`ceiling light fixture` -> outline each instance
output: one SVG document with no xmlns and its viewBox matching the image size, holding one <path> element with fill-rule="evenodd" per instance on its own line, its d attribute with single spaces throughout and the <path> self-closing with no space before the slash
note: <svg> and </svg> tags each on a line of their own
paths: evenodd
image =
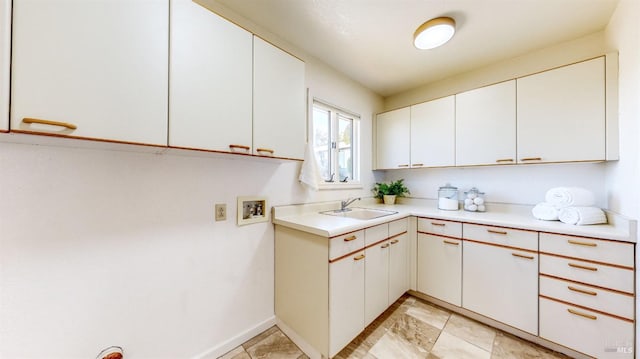
<svg viewBox="0 0 640 359">
<path fill-rule="evenodd" d="M 417 28 L 414 34 L 414 46 L 419 49 L 430 49 L 438 47 L 449 41 L 453 36 L 455 32 L 455 20 L 449 17 L 439 17 L 427 21 Z"/>
</svg>

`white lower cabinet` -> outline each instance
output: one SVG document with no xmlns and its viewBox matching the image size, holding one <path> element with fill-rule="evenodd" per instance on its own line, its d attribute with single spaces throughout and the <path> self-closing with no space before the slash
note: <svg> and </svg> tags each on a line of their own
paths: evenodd
<svg viewBox="0 0 640 359">
<path fill-rule="evenodd" d="M 363 304 L 365 300 L 365 252 L 361 251 L 329 264 L 329 341 L 330 345 L 329 352 L 330 357 L 334 356 L 364 329 L 365 325 Z"/>
<path fill-rule="evenodd" d="M 462 294 L 462 240 L 430 234 L 420 233 L 418 235 L 417 272 L 417 290 L 428 295 L 457 306 L 461 306 Z"/>
<path fill-rule="evenodd" d="M 634 358 L 634 324 L 632 320 L 625 320 L 593 311 L 584 308 L 545 298 L 540 298 L 540 336 L 543 338 L 597 358 L 623 359 L 628 358 Z"/>
<path fill-rule="evenodd" d="M 532 334 L 538 335 L 538 254 L 536 253 L 488 244 L 464 241 L 463 245 L 464 255 L 462 297 L 462 307 Z"/>
<path fill-rule="evenodd" d="M 390 238 L 389 269 L 389 283 L 388 304 L 389 306 L 402 296 L 409 288 L 408 245 L 408 235 L 405 233 Z"/>
<path fill-rule="evenodd" d="M 365 287 L 366 291 L 365 298 L 365 325 L 369 324 L 387 309 L 389 302 L 389 260 L 390 246 L 389 239 L 383 242 L 373 245 L 365 250 L 366 259 L 365 268 Z"/>
</svg>

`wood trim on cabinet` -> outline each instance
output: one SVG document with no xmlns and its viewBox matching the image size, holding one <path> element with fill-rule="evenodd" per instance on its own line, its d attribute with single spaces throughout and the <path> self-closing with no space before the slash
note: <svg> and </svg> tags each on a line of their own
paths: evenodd
<svg viewBox="0 0 640 359">
<path fill-rule="evenodd" d="M 622 291 L 588 283 L 573 280 L 544 273 L 540 272 L 539 275 L 545 277 L 561 281 L 575 284 L 594 288 L 598 290 L 606 291 L 621 295 L 630 297 L 635 298 L 635 295 L 632 293 Z"/>
<path fill-rule="evenodd" d="M 362 255 L 364 255 L 364 248 L 359 248 L 358 250 L 354 251 L 351 252 L 336 258 L 328 260 L 329 265 L 330 264 L 341 260 L 349 257 L 355 254 L 362 252 Z"/>
<path fill-rule="evenodd" d="M 556 253 L 552 253 L 540 251 L 539 254 L 541 255 L 545 255 L 562 258 L 570 260 L 575 260 L 593 264 L 606 266 L 621 269 L 634 271 L 635 269 L 634 267 L 630 267 L 617 264 L 608 263 L 591 260 L 578 257 L 574 257 L 562 255 Z"/>
<path fill-rule="evenodd" d="M 539 254 L 539 252 L 535 250 L 528 249 L 524 249 L 519 247 L 509 246 L 500 244 L 492 243 L 481 241 L 463 238 L 462 240 L 465 241 L 480 244 L 486 245 L 503 248 L 509 249 L 526 252 L 535 254 Z"/>
<path fill-rule="evenodd" d="M 461 237 L 457 237 L 440 234 L 438 234 L 427 232 L 419 231 L 416 233 L 421 234 L 430 235 L 439 237 L 446 238 L 454 239 L 459 241 L 463 241 Z"/>
<path fill-rule="evenodd" d="M 368 245 L 364 247 L 364 249 L 368 249 L 372 247 L 376 246 L 386 241 L 389 241 L 393 239 L 394 238 L 404 235 L 408 233 L 408 231 L 407 231 L 388 237 L 373 243 Z M 393 244 L 397 243 L 397 239 L 395 243 L 393 243 Z"/>
<path fill-rule="evenodd" d="M 621 320 L 632 323 L 635 323 L 635 320 L 630 319 L 606 312 L 598 310 L 588 307 L 561 300 L 555 298 L 540 294 L 539 297 L 566 305 L 573 307 L 580 308 L 586 310 L 604 315 Z"/>
<path fill-rule="evenodd" d="M 619 243 L 620 244 L 633 246 L 636 243 L 632 242 L 622 241 L 623 240 L 608 239 L 593 237 L 582 235 L 566 234 L 554 232 L 540 231 L 537 232 L 551 235 L 570 237 L 575 238 L 580 238 L 597 241 L 603 241 Z"/>
</svg>

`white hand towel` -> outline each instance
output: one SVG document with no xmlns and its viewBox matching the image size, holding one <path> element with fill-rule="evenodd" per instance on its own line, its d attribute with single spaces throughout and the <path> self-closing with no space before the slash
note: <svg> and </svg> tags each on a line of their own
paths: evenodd
<svg viewBox="0 0 640 359">
<path fill-rule="evenodd" d="M 583 188 L 575 187 L 558 187 L 547 190 L 545 197 L 546 202 L 559 208 L 572 206 L 576 207 L 593 206 L 595 203 L 595 199 L 592 192 Z"/>
<path fill-rule="evenodd" d="M 607 219 L 605 213 L 600 208 L 594 207 L 566 207 L 561 209 L 560 210 L 558 216 L 560 221 L 567 224 L 577 225 L 581 225 L 600 224 L 607 223 Z"/>
<path fill-rule="evenodd" d="M 558 208 L 546 202 L 543 202 L 538 204 L 532 209 L 532 213 L 535 218 L 541 220 L 553 221 L 557 221 L 559 212 Z"/>
<path fill-rule="evenodd" d="M 317 163 L 315 157 L 315 153 L 313 147 L 311 143 L 307 143 L 305 150 L 305 154 L 301 169 L 299 176 L 299 180 L 302 184 L 315 191 L 319 190 L 319 184 L 321 180 L 319 172 L 317 167 Z"/>
</svg>

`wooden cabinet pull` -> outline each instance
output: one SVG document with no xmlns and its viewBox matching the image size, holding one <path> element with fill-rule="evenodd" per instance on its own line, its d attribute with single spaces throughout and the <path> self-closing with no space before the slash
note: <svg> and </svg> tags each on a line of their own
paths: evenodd
<svg viewBox="0 0 640 359">
<path fill-rule="evenodd" d="M 572 240 L 568 240 L 568 243 L 571 244 L 584 246 L 597 247 L 597 243 L 584 242 Z"/>
<path fill-rule="evenodd" d="M 527 158 L 522 158 L 521 161 L 539 161 L 543 159 L 540 157 L 529 157 Z"/>
<path fill-rule="evenodd" d="M 396 244 L 400 241 L 396 239 L 394 240 L 393 240 L 389 243 L 393 245 L 394 244 Z"/>
<path fill-rule="evenodd" d="M 391 245 L 388 243 L 384 244 L 380 247 L 383 249 L 387 248 Z"/>
<path fill-rule="evenodd" d="M 30 118 L 23 118 L 22 122 L 28 124 L 41 124 L 55 126 L 64 127 L 68 129 L 73 130 L 77 129 L 77 126 L 73 124 L 63 122 L 47 120 L 42 119 Z"/>
<path fill-rule="evenodd" d="M 444 226 L 447 224 L 443 223 L 431 222 L 431 225 L 436 226 Z"/>
<path fill-rule="evenodd" d="M 409 167 L 409 165 L 407 164 L 400 164 L 402 165 L 398 165 L 398 167 Z"/>
<path fill-rule="evenodd" d="M 420 167 L 425 165 L 421 163 L 415 163 L 417 164 L 412 164 L 413 167 Z"/>
<path fill-rule="evenodd" d="M 513 253 L 512 251 L 512 256 L 521 258 L 533 260 L 535 258 L 534 256 L 530 256 L 517 253 Z"/>
<path fill-rule="evenodd" d="M 488 229 L 487 232 L 495 234 L 505 235 L 509 234 L 505 231 L 501 231 L 493 230 Z"/>
<path fill-rule="evenodd" d="M 514 162 L 514 159 L 508 158 L 510 159 L 498 159 L 494 162 L 498 163 L 509 162 Z"/>
<path fill-rule="evenodd" d="M 351 235 L 353 236 L 346 237 L 345 236 L 344 241 L 347 242 L 355 240 L 357 237 L 355 235 Z"/>
<path fill-rule="evenodd" d="M 572 291 L 573 291 L 589 295 L 593 296 L 597 296 L 597 292 L 591 291 L 586 290 L 578 288 L 572 286 L 568 286 L 567 288 Z"/>
<path fill-rule="evenodd" d="M 354 261 L 358 261 L 363 259 L 366 257 L 364 256 L 366 255 L 363 254 L 359 255 L 355 257 L 354 256 Z"/>
<path fill-rule="evenodd" d="M 575 268 L 583 269 L 592 271 L 596 271 L 599 270 L 595 267 L 584 266 L 582 265 L 572 263 L 568 263 L 568 266 Z"/>
<path fill-rule="evenodd" d="M 453 245 L 457 245 L 455 246 L 459 245 L 459 242 L 446 240 L 443 240 L 443 243 Z"/>
<path fill-rule="evenodd" d="M 593 320 L 597 320 L 597 318 L 596 316 L 585 313 L 579 312 L 575 310 L 568 308 L 567 311 L 572 314 L 580 316 Z"/>
<path fill-rule="evenodd" d="M 234 144 L 230 144 L 229 147 L 231 149 L 242 149 L 248 151 L 250 150 L 250 148 L 249 146 Z"/>
<path fill-rule="evenodd" d="M 265 152 L 267 153 L 274 154 L 275 151 L 273 149 L 263 148 L 257 148 L 256 151 L 259 152 Z"/>
</svg>

